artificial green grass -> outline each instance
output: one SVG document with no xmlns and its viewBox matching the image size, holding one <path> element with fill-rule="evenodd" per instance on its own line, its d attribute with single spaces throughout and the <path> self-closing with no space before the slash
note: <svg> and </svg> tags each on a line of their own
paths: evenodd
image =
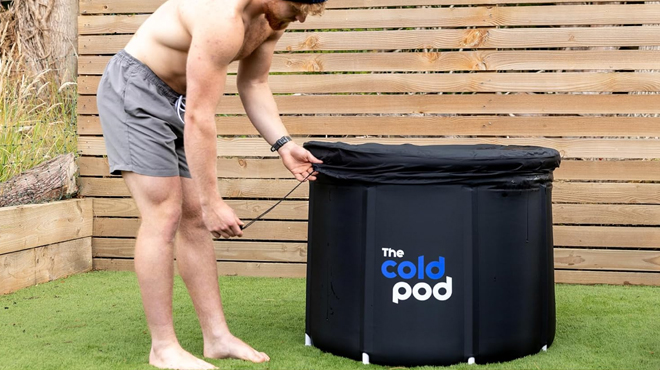
<svg viewBox="0 0 660 370">
<path fill-rule="evenodd" d="M 154 369 L 147 364 L 150 342 L 144 318 L 135 274 L 126 272 L 95 272 L 76 276 L 26 289 L 10 295 L 0 296 L 0 369 Z M 548 351 L 506 363 L 482 365 L 458 364 L 447 369 L 611 369 L 660 370 L 660 287 L 558 285 L 556 289 L 557 299 L 557 333 L 555 341 Z M 222 277 L 220 281 L 228 323 L 233 333 L 260 350 L 269 354 L 272 360 L 266 364 L 253 364 L 236 360 L 206 360 L 223 369 L 388 369 L 377 365 L 366 366 L 359 362 L 331 355 L 304 345 L 305 281 L 301 279 Z M 174 307 L 176 329 L 183 347 L 199 357 L 202 353 L 201 332 L 190 300 L 182 282 L 178 277 L 175 283 Z M 439 369 L 434 367 L 423 367 L 418 369 Z"/>
</svg>

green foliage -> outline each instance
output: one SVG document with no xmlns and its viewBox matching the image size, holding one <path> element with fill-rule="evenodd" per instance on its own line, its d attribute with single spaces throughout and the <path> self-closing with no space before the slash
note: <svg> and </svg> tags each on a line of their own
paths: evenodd
<svg viewBox="0 0 660 370">
<path fill-rule="evenodd" d="M 75 84 L 68 83 L 58 86 L 50 73 L 45 72 L 33 77 L 8 73 L 9 67 L 0 73 L 0 183 L 14 176 L 60 154 L 76 152 L 76 94 Z"/>
<path fill-rule="evenodd" d="M 0 369 L 154 369 L 147 364 L 150 341 L 143 315 L 136 277 L 129 272 L 93 272 L 45 284 L 0 297 Z M 627 286 L 585 286 L 557 285 L 557 337 L 548 351 L 506 363 L 483 365 L 455 364 L 448 369 L 615 369 L 660 370 L 660 288 Z M 229 326 L 233 333 L 260 350 L 269 354 L 272 360 L 266 364 L 253 364 L 236 360 L 207 360 L 223 369 L 328 369 L 365 370 L 364 365 L 359 362 L 335 356 L 304 345 L 305 280 L 301 279 L 222 277 L 220 281 Z M 200 357 L 202 353 L 201 331 L 190 300 L 181 279 L 175 281 L 174 304 L 175 324 L 180 341 L 185 348 Z M 368 370 L 387 369 L 372 364 Z M 425 367 L 420 369 L 430 370 L 441 368 Z"/>
</svg>

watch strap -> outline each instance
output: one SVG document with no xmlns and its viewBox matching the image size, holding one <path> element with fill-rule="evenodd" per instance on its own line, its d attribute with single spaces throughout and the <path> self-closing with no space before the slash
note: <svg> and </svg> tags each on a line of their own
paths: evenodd
<svg viewBox="0 0 660 370">
<path fill-rule="evenodd" d="M 283 145 L 292 140 L 293 139 L 289 136 L 283 136 L 274 143 L 270 148 L 271 152 L 275 152 L 279 150 Z"/>
</svg>

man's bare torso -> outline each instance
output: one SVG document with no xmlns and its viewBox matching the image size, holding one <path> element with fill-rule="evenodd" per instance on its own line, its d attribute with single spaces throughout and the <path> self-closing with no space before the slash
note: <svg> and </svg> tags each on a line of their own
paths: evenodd
<svg viewBox="0 0 660 370">
<path fill-rule="evenodd" d="M 138 30 L 125 48 L 127 52 L 147 65 L 166 83 L 176 91 L 182 94 L 186 93 L 186 68 L 189 49 L 192 41 L 191 26 L 195 21 L 193 14 L 197 11 L 204 11 L 204 9 L 194 7 L 206 7 L 209 0 L 168 0 L 152 14 Z M 233 61 L 238 61 L 247 57 L 266 40 L 276 33 L 271 27 L 263 14 L 252 18 L 245 13 L 243 17 L 244 31 L 243 43 L 239 52 L 233 57 Z M 238 5 L 239 8 L 252 0 L 215 0 L 231 6 Z M 224 35 L 217 35 L 220 40 Z"/>
</svg>

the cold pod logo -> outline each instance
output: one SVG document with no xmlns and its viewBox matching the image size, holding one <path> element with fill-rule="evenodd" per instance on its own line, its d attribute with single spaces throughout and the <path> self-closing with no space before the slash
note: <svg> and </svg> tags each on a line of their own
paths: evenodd
<svg viewBox="0 0 660 370">
<path fill-rule="evenodd" d="M 397 261 L 393 259 L 386 260 L 381 266 L 381 271 L 384 277 L 391 279 L 399 278 L 404 280 L 408 280 L 416 278 L 421 281 L 427 278 L 433 280 L 439 280 L 445 275 L 445 261 L 444 257 L 440 257 L 425 264 L 425 256 L 417 256 L 417 263 L 405 260 L 401 261 Z M 393 303 L 397 304 L 408 299 L 412 296 L 419 301 L 427 301 L 431 296 L 440 301 L 446 301 L 452 296 L 452 278 L 447 276 L 445 282 L 437 282 L 432 288 L 430 284 L 423 281 L 419 282 L 412 286 L 406 281 L 401 281 L 394 284 L 392 292 L 392 299 Z M 396 250 L 389 248 L 382 248 L 385 258 L 395 258 L 402 259 L 404 256 L 404 250 Z"/>
</svg>

